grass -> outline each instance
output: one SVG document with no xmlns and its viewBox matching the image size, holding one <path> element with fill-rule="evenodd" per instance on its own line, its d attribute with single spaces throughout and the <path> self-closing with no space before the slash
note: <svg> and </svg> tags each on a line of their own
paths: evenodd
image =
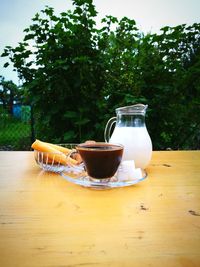
<svg viewBox="0 0 200 267">
<path fill-rule="evenodd" d="M 14 118 L 7 117 L 6 119 L 1 119 L 0 122 L 0 149 L 3 150 L 30 150 L 31 140 L 31 124 L 28 122 L 22 122 L 21 120 Z"/>
</svg>

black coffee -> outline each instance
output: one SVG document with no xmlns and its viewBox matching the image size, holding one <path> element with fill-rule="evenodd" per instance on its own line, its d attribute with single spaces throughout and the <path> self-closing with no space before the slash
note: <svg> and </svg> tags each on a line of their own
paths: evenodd
<svg viewBox="0 0 200 267">
<path fill-rule="evenodd" d="M 86 168 L 88 175 L 94 178 L 98 179 L 109 178 L 113 176 L 117 170 L 122 158 L 123 151 L 123 147 L 119 145 L 110 144 L 104 143 L 98 143 L 94 144 L 81 144 L 77 146 L 77 150 L 78 150 L 81 156 L 86 167 Z"/>
</svg>

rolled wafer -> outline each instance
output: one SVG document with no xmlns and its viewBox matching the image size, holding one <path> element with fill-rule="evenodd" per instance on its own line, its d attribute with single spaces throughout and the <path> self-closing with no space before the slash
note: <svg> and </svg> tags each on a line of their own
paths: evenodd
<svg viewBox="0 0 200 267">
<path fill-rule="evenodd" d="M 59 151 L 65 153 L 63 154 L 67 154 L 71 152 L 71 149 L 57 145 L 49 143 L 45 143 L 52 147 L 58 150 Z"/>
<path fill-rule="evenodd" d="M 53 146 L 48 143 L 41 141 L 37 139 L 32 145 L 31 147 L 35 150 L 42 152 L 44 152 L 48 153 L 48 158 L 50 161 L 54 161 L 59 162 L 64 165 L 67 165 L 69 162 L 73 164 L 77 164 L 78 163 L 76 160 L 66 156 L 72 150 L 65 148 L 65 153 L 64 153 L 59 150 L 55 148 L 55 146 L 61 148 L 60 146 L 54 145 Z"/>
</svg>

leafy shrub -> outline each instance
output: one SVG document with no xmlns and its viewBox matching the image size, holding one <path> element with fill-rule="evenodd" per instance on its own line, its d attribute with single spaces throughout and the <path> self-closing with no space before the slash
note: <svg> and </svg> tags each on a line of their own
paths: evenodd
<svg viewBox="0 0 200 267">
<path fill-rule="evenodd" d="M 104 127 L 108 118 L 114 115 L 115 108 L 120 106 L 129 105 L 140 102 L 148 103 L 149 107 L 147 119 L 147 125 L 153 141 L 154 149 L 165 149 L 169 147 L 174 149 L 199 148 L 200 119 L 199 115 L 200 97 L 200 24 L 193 24 L 192 26 L 180 25 L 176 27 L 165 27 L 161 30 L 161 34 L 149 34 L 145 35 L 137 29 L 135 21 L 125 17 L 120 20 L 109 15 L 103 19 L 101 29 L 96 28 L 94 18 L 97 13 L 91 0 L 73 0 L 74 11 L 62 12 L 59 16 L 55 16 L 53 8 L 48 7 L 33 18 L 33 24 L 25 30 L 25 38 L 16 48 L 6 47 L 3 56 L 9 56 L 25 86 L 28 98 L 34 110 L 35 118 L 36 137 L 53 142 L 79 142 L 89 139 L 102 140 Z"/>
</svg>

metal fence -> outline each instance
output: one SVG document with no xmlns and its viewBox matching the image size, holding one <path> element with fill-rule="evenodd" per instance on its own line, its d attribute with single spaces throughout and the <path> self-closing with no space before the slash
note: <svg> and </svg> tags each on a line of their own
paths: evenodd
<svg viewBox="0 0 200 267">
<path fill-rule="evenodd" d="M 12 106 L 11 113 L 10 111 L 10 107 L 2 106 L 4 105 L 0 104 L 0 150 L 31 150 L 31 144 L 34 138 L 33 128 L 32 111 L 31 107 L 26 105 L 22 105 L 16 104 Z"/>
</svg>

